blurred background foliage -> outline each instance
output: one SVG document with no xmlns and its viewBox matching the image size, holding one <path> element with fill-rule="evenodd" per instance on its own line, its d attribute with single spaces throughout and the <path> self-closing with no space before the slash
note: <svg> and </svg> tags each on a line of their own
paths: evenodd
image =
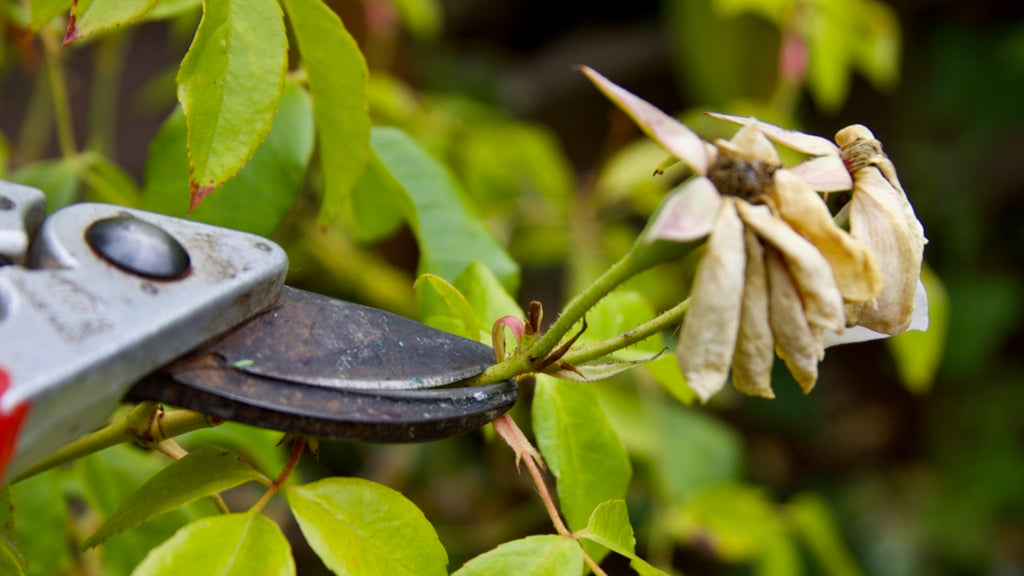
<svg viewBox="0 0 1024 576">
<path fill-rule="evenodd" d="M 677 167 L 650 177 L 665 157 L 571 67 L 584 63 L 687 122 L 707 138 L 728 133 L 699 115 L 707 109 L 747 114 L 827 136 L 850 123 L 864 123 L 884 142 L 930 238 L 925 258 L 937 279 L 932 292 L 935 334 L 830 349 L 815 392 L 803 397 L 784 370 L 777 370 L 773 402 L 724 392 L 705 408 L 666 401 L 665 387 L 686 403 L 692 399 L 672 365 L 660 362 L 592 388 L 631 456 L 634 469 L 629 501 L 642 556 L 690 575 L 745 574 L 1024 575 L 1024 335 L 1022 316 L 1024 233 L 1017 211 L 1024 205 L 1024 8 L 995 0 L 662 0 L 578 4 L 524 0 L 338 0 L 329 2 L 359 42 L 370 68 L 369 103 L 374 125 L 398 125 L 449 168 L 523 269 L 519 301 L 542 300 L 550 312 L 624 252 L 666 190 L 684 176 Z M 159 149 L 184 137 L 174 101 L 173 75 L 199 17 L 198 1 L 162 2 L 164 18 L 55 53 L 62 22 L 34 36 L 14 25 L 23 5 L 6 1 L 0 106 L 4 176 L 44 188 L 52 208 L 74 200 L 96 199 L 184 214 L 188 190 L 177 201 L 156 189 L 154 171 L 179 169 L 162 162 Z M 350 474 L 385 482 L 410 497 L 436 526 L 455 566 L 498 543 L 551 528 L 532 490 L 516 472 L 509 452 L 482 433 L 422 446 L 372 446 L 323 442 L 319 460 L 304 462 L 303 475 Z M 272 236 L 289 250 L 290 283 L 416 316 L 413 292 L 417 254 L 413 233 L 396 217 L 352 207 L 359 220 L 316 226 L 316 168 L 298 195 L 268 199 L 285 207 L 226 223 Z M 98 455 L 64 476 L 45 475 L 18 486 L 41 523 L 18 527 L 24 543 L 55 524 L 86 535 L 97 517 L 46 509 L 49 495 L 59 489 L 100 511 L 113 505 L 103 477 L 141 483 L 149 464 L 132 448 L 120 458 Z M 681 299 L 694 262 L 685 261 L 645 274 L 628 285 L 658 310 Z M 40 575 L 102 562 L 107 574 L 132 566 L 130 542 L 99 560 L 37 539 Z M 226 425 L 193 438 L 247 451 L 271 473 L 281 458 L 270 435 Z M 311 128 L 298 120 L 269 140 L 286 151 L 279 186 L 295 191 L 312 146 Z M 217 220 L 253 203 L 244 185 L 248 175 L 212 195 L 196 217 Z M 74 134 L 54 135 L 53 92 L 66 90 Z M 320 574 L 316 558 L 298 551 L 301 574 Z M 530 387 L 526 386 L 515 418 L 528 423 Z M 150 529 L 158 542 L 175 524 Z M 613 559 L 606 563 L 611 573 L 630 573 Z M 67 153 L 76 136 L 85 153 Z M 290 110 L 309 106 L 297 95 Z"/>
</svg>

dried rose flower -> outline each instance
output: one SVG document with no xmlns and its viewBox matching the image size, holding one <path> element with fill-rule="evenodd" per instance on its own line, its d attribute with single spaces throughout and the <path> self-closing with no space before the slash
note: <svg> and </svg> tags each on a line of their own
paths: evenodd
<svg viewBox="0 0 1024 576">
<path fill-rule="evenodd" d="M 838 147 L 823 139 L 812 144 L 805 139 L 807 135 L 762 122 L 757 122 L 758 128 L 769 138 L 792 149 L 817 156 L 814 160 L 803 163 L 802 175 L 809 181 L 815 182 L 835 178 L 835 164 L 840 161 L 853 179 L 851 200 L 841 214 L 849 218 L 850 234 L 870 250 L 884 280 L 882 289 L 874 299 L 855 305 L 847 305 L 847 324 L 856 328 L 827 339 L 829 344 L 846 343 L 884 337 L 913 329 L 926 330 L 928 326 L 927 296 L 920 280 L 924 246 L 927 242 L 923 229 L 896 174 L 895 168 L 870 130 L 862 125 L 852 125 L 841 130 L 835 135 Z M 736 116 L 711 114 L 718 118 L 745 125 L 749 119 Z"/>
<path fill-rule="evenodd" d="M 708 235 L 705 255 L 699 264 L 691 291 L 691 306 L 684 321 L 676 357 L 688 383 L 704 401 L 723 387 L 731 371 L 734 387 L 746 393 L 772 398 L 771 369 L 776 351 L 806 393 L 814 386 L 827 335 L 841 333 L 847 324 L 847 311 L 865 311 L 883 289 L 882 275 L 869 248 L 838 226 L 818 192 L 849 190 L 855 184 L 832 143 L 819 137 L 784 130 L 789 142 L 817 157 L 791 169 L 783 168 L 764 128 L 783 130 L 751 119 L 738 122 L 744 125 L 731 140 L 707 143 L 674 119 L 586 67 L 582 71 L 649 135 L 697 174 L 667 199 L 644 235 L 647 240 L 692 241 Z"/>
</svg>

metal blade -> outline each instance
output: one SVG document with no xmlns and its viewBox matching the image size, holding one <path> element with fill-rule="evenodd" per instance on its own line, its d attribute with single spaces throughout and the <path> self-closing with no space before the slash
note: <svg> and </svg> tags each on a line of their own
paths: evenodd
<svg viewBox="0 0 1024 576">
<path fill-rule="evenodd" d="M 169 366 L 135 385 L 128 398 L 157 400 L 231 420 L 298 434 L 330 438 L 376 442 L 425 442 L 448 437 L 481 427 L 511 408 L 517 397 L 517 384 L 511 380 L 485 386 L 423 390 L 366 391 L 297 384 L 245 373 L 226 365 L 214 355 L 207 354 L 184 359 Z"/>
<path fill-rule="evenodd" d="M 274 308 L 252 320 L 207 350 L 221 357 L 227 365 L 253 375 L 291 382 L 342 389 L 381 390 L 407 390 L 442 386 L 479 374 L 494 363 L 492 350 L 486 345 L 444 332 L 406 318 L 380 310 L 292 288 L 285 286 Z"/>
</svg>

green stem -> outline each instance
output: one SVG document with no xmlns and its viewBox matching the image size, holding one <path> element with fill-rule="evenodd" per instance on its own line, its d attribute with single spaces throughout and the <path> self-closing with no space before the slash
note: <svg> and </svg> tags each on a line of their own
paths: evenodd
<svg viewBox="0 0 1024 576">
<path fill-rule="evenodd" d="M 698 243 L 681 244 L 675 243 L 662 243 L 648 244 L 637 242 L 630 251 L 608 269 L 595 281 L 572 299 L 546 333 L 523 353 L 514 354 L 505 360 L 492 366 L 479 375 L 465 381 L 466 385 L 478 385 L 498 382 L 535 371 L 534 362 L 541 361 L 549 355 L 578 321 L 601 299 L 631 277 L 662 262 L 680 257 L 697 247 Z M 599 343 L 581 347 L 588 355 L 600 352 L 597 356 L 584 358 L 591 359 L 633 344 L 669 327 L 683 315 L 688 307 L 688 303 L 684 301 L 650 321 L 614 338 Z M 570 364 L 573 360 L 580 362 L 585 355 L 571 351 L 564 357 Z"/>
<path fill-rule="evenodd" d="M 78 458 L 124 442 L 132 441 L 152 446 L 170 438 L 195 430 L 219 425 L 220 420 L 210 416 L 188 410 L 177 410 L 173 412 L 163 413 L 158 403 L 146 401 L 136 405 L 122 418 L 99 430 L 72 442 L 15 477 L 14 482 L 30 477 Z"/>
<path fill-rule="evenodd" d="M 572 328 L 597 302 L 625 281 L 645 268 L 636 258 L 637 250 L 635 246 L 622 258 L 605 271 L 602 275 L 589 286 L 570 300 L 554 323 L 534 345 L 527 352 L 528 358 L 545 358 Z"/>
<path fill-rule="evenodd" d="M 77 153 L 71 117 L 70 104 L 67 87 L 61 62 L 59 41 L 53 33 L 46 31 L 40 34 L 44 48 L 51 91 L 59 146 L 62 155 L 66 158 L 73 158 Z"/>
<path fill-rule="evenodd" d="M 690 300 L 686 299 L 652 319 L 627 331 L 602 341 L 580 346 L 566 354 L 562 359 L 572 365 L 581 364 L 604 356 L 642 341 L 658 333 L 678 325 L 680 321 L 689 308 Z"/>
<path fill-rule="evenodd" d="M 37 160 L 45 155 L 53 127 L 52 93 L 49 79 L 44 75 L 40 74 L 34 78 L 30 97 L 17 138 L 17 145 L 13 151 L 20 163 L 26 163 Z"/>
<path fill-rule="evenodd" d="M 115 128 L 117 124 L 119 105 L 118 94 L 123 72 L 126 41 L 133 33 L 133 29 L 124 29 L 116 33 L 107 35 L 94 44 L 94 71 L 89 98 L 89 131 L 87 148 L 95 151 L 107 158 L 113 157 Z"/>
</svg>

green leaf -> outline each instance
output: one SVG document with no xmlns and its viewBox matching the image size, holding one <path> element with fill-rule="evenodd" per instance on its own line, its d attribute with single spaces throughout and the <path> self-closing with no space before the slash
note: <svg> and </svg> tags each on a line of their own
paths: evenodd
<svg viewBox="0 0 1024 576">
<path fill-rule="evenodd" d="M 285 487 L 287 499 L 303 533 L 310 545 L 328 568 L 338 575 L 367 576 L 426 576 L 447 574 L 447 555 L 436 533 L 421 511 L 401 494 L 388 487 L 358 478 L 329 478 L 309 484 Z"/>
<path fill-rule="evenodd" d="M 786 534 L 779 532 L 773 532 L 766 535 L 762 552 L 756 564 L 756 576 L 801 576 L 804 572 L 802 559 L 795 543 Z"/>
<path fill-rule="evenodd" d="M 620 499 L 603 501 L 592 513 L 585 529 L 577 534 L 580 537 L 596 542 L 617 553 L 628 557 L 634 555 L 635 545 L 635 540 L 625 501 Z"/>
<path fill-rule="evenodd" d="M 77 461 L 73 468 L 81 492 L 75 496 L 86 502 L 100 518 L 108 518 L 150 478 L 165 468 L 167 460 L 164 455 L 127 444 L 121 444 L 90 455 Z M 194 519 L 214 513 L 215 509 L 211 502 L 199 501 L 175 509 L 132 529 L 112 536 L 98 549 L 104 576 L 119 576 L 129 574 L 143 559 L 148 551 L 169 538 L 179 529 Z"/>
<path fill-rule="evenodd" d="M 514 262 L 470 205 L 465 194 L 452 175 L 410 137 L 396 128 L 385 127 L 372 129 L 371 144 L 375 153 L 405 193 L 401 203 L 408 221 L 417 237 L 420 249 L 419 273 L 434 273 L 451 283 L 474 260 L 489 266 L 509 294 L 517 292 L 519 278 L 518 265 Z"/>
<path fill-rule="evenodd" d="M 482 341 L 490 345 L 490 329 L 494 322 L 500 318 L 509 315 L 521 318 L 525 316 L 519 305 L 487 265 L 478 261 L 472 261 L 455 280 L 454 285 L 463 294 L 479 320 L 485 333 Z"/>
<path fill-rule="evenodd" d="M 653 308 L 640 293 L 628 290 L 616 290 L 605 297 L 586 314 L 587 329 L 580 338 L 581 343 L 599 342 L 618 335 L 655 316 Z M 624 349 L 618 351 L 606 358 L 621 361 L 650 360 L 652 355 L 660 353 L 664 348 L 660 335 L 655 335 Z"/>
<path fill-rule="evenodd" d="M 922 278 L 928 296 L 930 323 L 926 332 L 912 331 L 887 339 L 886 343 L 895 360 L 900 379 L 907 388 L 916 393 L 925 393 L 929 391 L 942 361 L 948 333 L 949 319 L 949 299 L 942 282 L 929 267 L 923 267 Z"/>
<path fill-rule="evenodd" d="M 215 574 L 223 576 L 278 575 L 283 576 L 294 575 L 296 570 L 289 543 L 276 524 L 260 514 L 252 512 L 204 518 L 190 524 L 180 530 L 171 538 L 150 552 L 134 572 L 132 576 L 145 576 L 193 574 Z"/>
<path fill-rule="evenodd" d="M 859 0 L 857 10 L 859 29 L 859 39 L 854 48 L 854 56 L 858 68 L 871 82 L 877 88 L 886 89 L 894 86 L 899 76 L 901 45 L 901 39 L 898 19 L 893 9 L 885 3 L 872 0 Z"/>
<path fill-rule="evenodd" d="M 802 538 L 810 552 L 820 565 L 823 572 L 832 576 L 858 576 L 862 574 L 851 552 L 845 544 L 836 521 L 823 499 L 815 495 L 803 494 L 795 498 L 785 506 L 785 511 L 798 536 Z"/>
<path fill-rule="evenodd" d="M 132 178 L 116 165 L 106 158 L 96 155 L 89 159 L 88 168 L 82 175 L 83 180 L 91 191 L 90 198 L 95 201 L 133 207 L 139 205 L 141 197 L 140 191 Z"/>
<path fill-rule="evenodd" d="M 574 175 L 570 162 L 566 159 L 558 140 L 546 129 L 502 118 L 473 123 L 467 126 L 466 134 L 457 140 L 459 169 L 467 190 L 488 213 L 505 214 L 527 207 L 527 218 L 559 224 L 565 221 L 566 211 L 574 190 Z"/>
<path fill-rule="evenodd" d="M 26 561 L 26 573 L 30 576 L 49 576 L 67 572 L 72 565 L 71 551 L 75 548 L 66 530 L 69 520 L 66 498 L 61 488 L 61 481 L 67 476 L 64 470 L 52 470 L 19 482 L 11 488 L 14 507 L 14 540 L 20 544 L 20 549 Z"/>
<path fill-rule="evenodd" d="M 789 15 L 795 4 L 794 0 L 712 0 L 713 8 L 724 16 L 732 17 L 747 12 L 760 15 L 781 28 L 785 23 L 784 19 Z"/>
<path fill-rule="evenodd" d="M 63 159 L 39 161 L 25 166 L 11 174 L 11 180 L 15 182 L 40 189 L 46 194 L 48 212 L 52 212 L 74 201 L 78 189 L 80 168 L 79 164 L 73 160 Z"/>
<path fill-rule="evenodd" d="M 538 374 L 533 408 L 533 424 L 538 445 L 556 480 L 561 509 L 571 530 L 585 528 L 595 508 L 604 501 L 625 497 L 632 472 L 627 454 L 619 438 L 609 423 L 590 384 L 555 380 Z"/>
<path fill-rule="evenodd" d="M 246 463 L 241 461 L 232 453 L 213 447 L 203 447 L 194 451 L 163 469 L 132 494 L 82 546 L 86 548 L 93 547 L 115 534 L 136 526 L 197 499 L 224 491 L 247 482 L 259 480 L 262 475 Z"/>
<path fill-rule="evenodd" d="M 358 242 L 372 242 L 380 240 L 394 233 L 405 221 L 399 199 L 403 193 L 400 186 L 377 157 L 371 150 L 369 160 L 361 176 L 346 199 L 346 208 L 344 212 L 344 221 L 347 232 Z"/>
<path fill-rule="evenodd" d="M 442 18 L 440 6 L 436 0 L 394 0 L 394 7 L 400 19 L 407 29 L 416 37 L 423 40 L 429 40 L 436 39 L 442 31 Z"/>
<path fill-rule="evenodd" d="M 686 383 L 685 379 L 678 366 L 676 354 L 664 354 L 643 366 L 667 392 L 684 405 L 691 405 L 696 398 L 696 394 Z"/>
<path fill-rule="evenodd" d="M 809 56 L 808 60 L 807 81 L 808 87 L 817 104 L 823 109 L 829 112 L 835 112 L 844 102 L 848 94 L 856 44 L 862 40 L 853 24 L 858 18 L 853 0 L 840 0 L 816 5 L 808 17 L 807 39 Z"/>
<path fill-rule="evenodd" d="M 370 124 L 367 107 L 367 68 L 361 52 L 337 15 L 319 0 L 284 0 L 283 3 L 302 58 L 312 96 L 320 151 L 320 159 L 324 182 L 323 201 L 320 214 L 321 223 L 337 217 L 341 208 L 345 206 L 346 198 L 363 171 L 369 156 Z"/>
<path fill-rule="evenodd" d="M 286 88 L 271 132 L 244 168 L 218 192 L 210 197 L 190 215 L 197 220 L 266 236 L 272 233 L 291 209 L 303 183 L 305 172 L 312 154 L 314 130 L 309 96 L 299 85 L 289 84 Z M 143 193 L 143 208 L 180 217 L 188 216 L 188 205 L 183 194 L 188 188 L 188 164 L 186 152 L 186 121 L 180 110 L 173 113 L 165 122 L 151 144 L 147 160 Z"/>
<path fill-rule="evenodd" d="M 29 25 L 31 30 L 38 31 L 59 15 L 69 12 L 72 6 L 72 0 L 34 0 L 29 3 L 31 13 Z"/>
<path fill-rule="evenodd" d="M 677 527 L 677 534 L 687 541 L 695 540 L 705 542 L 717 556 L 726 561 L 758 561 L 769 547 L 773 538 L 781 537 L 785 528 L 772 503 L 766 497 L 762 489 L 731 483 L 722 483 L 700 491 L 673 522 Z"/>
<path fill-rule="evenodd" d="M 617 499 L 603 502 L 595 509 L 590 518 L 586 529 L 577 533 L 579 537 L 596 543 L 631 560 L 631 566 L 643 576 L 665 576 L 664 572 L 654 567 L 635 554 L 635 537 L 631 526 L 625 501 Z"/>
<path fill-rule="evenodd" d="M 775 83 L 775 73 L 777 69 L 778 30 L 769 23 L 752 15 L 746 14 L 731 18 L 718 13 L 709 0 L 682 2 L 669 2 L 664 5 L 669 40 L 678 71 L 694 101 L 717 106 L 737 100 L 768 100 Z"/>
<path fill-rule="evenodd" d="M 241 456 L 264 474 L 276 474 L 286 466 L 287 453 L 277 445 L 281 438 L 281 433 L 273 430 L 227 421 L 217 426 L 198 430 L 177 438 L 186 448 L 195 449 L 205 445 L 213 445 L 228 449 Z"/>
<path fill-rule="evenodd" d="M 270 131 L 283 92 L 287 60 L 287 42 L 281 9 L 275 0 L 222 0 L 204 3 L 204 14 L 192 44 L 182 62 L 177 76 L 178 98 L 187 119 L 191 194 L 190 204 L 195 207 L 204 196 L 233 177 L 252 156 Z"/>
<path fill-rule="evenodd" d="M 166 19 L 172 18 L 193 10 L 201 8 L 202 4 L 202 0 L 159 0 L 156 4 L 144 17 L 146 21 Z"/>
<path fill-rule="evenodd" d="M 421 316 L 426 324 L 441 329 L 446 329 L 458 335 L 479 341 L 484 332 L 476 314 L 465 297 L 457 288 L 440 277 L 433 274 L 424 274 L 418 278 L 415 284 L 418 299 L 421 304 Z M 428 290 L 436 294 L 439 298 L 428 297 Z M 489 343 L 489 336 L 483 343 Z"/>
<path fill-rule="evenodd" d="M 14 511 L 10 487 L 6 486 L 0 492 L 0 574 L 9 574 L 13 576 L 23 576 L 25 572 L 25 559 L 17 545 L 14 533 Z"/>
<path fill-rule="evenodd" d="M 617 374 L 642 366 L 658 357 L 658 354 L 651 354 L 636 360 L 608 360 L 612 356 L 606 356 L 601 360 L 563 366 L 557 365 L 553 368 L 546 369 L 545 373 L 560 379 L 579 382 L 593 382 L 609 378 Z"/>
<path fill-rule="evenodd" d="M 535 535 L 502 544 L 494 549 L 472 559 L 455 572 L 452 576 L 567 576 L 583 574 L 583 554 L 579 543 L 572 539 L 556 535 Z"/>
<path fill-rule="evenodd" d="M 689 408 L 675 403 L 653 400 L 645 404 L 647 419 L 653 427 L 658 440 L 654 445 L 653 464 L 654 476 L 660 488 L 669 499 L 676 502 L 685 502 L 707 487 L 738 478 L 742 469 L 743 453 L 741 440 L 734 430 L 714 417 L 697 409 Z"/>
<path fill-rule="evenodd" d="M 490 345 L 492 341 L 491 327 L 497 319 L 509 315 L 521 318 L 525 315 L 487 266 L 479 262 L 472 262 L 456 279 L 453 285 L 438 276 L 430 274 L 423 275 L 417 280 L 416 289 L 423 321 L 429 325 Z"/>
<path fill-rule="evenodd" d="M 64 40 L 65 45 L 72 42 L 84 39 L 96 33 L 123 26 L 140 19 L 156 5 L 156 0 L 79 0 L 73 3 L 71 12 L 72 16 Z"/>
</svg>

